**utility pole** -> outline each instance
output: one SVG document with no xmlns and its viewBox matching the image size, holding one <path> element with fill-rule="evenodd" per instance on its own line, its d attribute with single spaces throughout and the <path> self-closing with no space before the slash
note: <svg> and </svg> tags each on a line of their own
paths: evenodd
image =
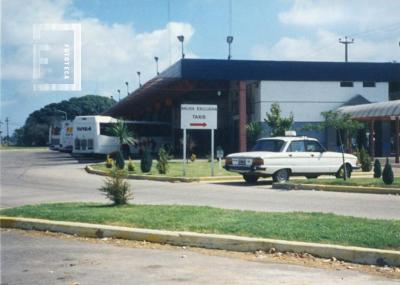
<svg viewBox="0 0 400 285">
<path fill-rule="evenodd" d="M 7 116 L 5 120 L 6 124 L 6 129 L 7 139 L 6 141 L 8 146 L 10 140 L 9 133 L 9 119 Z"/>
<path fill-rule="evenodd" d="M 345 62 L 348 62 L 348 46 L 349 44 L 353 44 L 354 43 L 354 39 L 348 40 L 347 36 L 346 35 L 344 40 L 343 41 L 340 37 L 339 39 L 339 43 L 344 44 L 345 46 Z"/>
</svg>

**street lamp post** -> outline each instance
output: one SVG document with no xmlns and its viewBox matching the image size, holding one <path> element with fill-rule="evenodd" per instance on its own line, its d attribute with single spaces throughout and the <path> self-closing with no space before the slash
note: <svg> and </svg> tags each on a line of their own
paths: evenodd
<svg viewBox="0 0 400 285">
<path fill-rule="evenodd" d="M 120 89 L 117 90 L 118 94 L 118 100 L 119 102 L 121 98 L 120 93 L 121 92 Z"/>
<path fill-rule="evenodd" d="M 137 71 L 138 78 L 139 88 L 142 86 L 141 83 L 140 77 L 141 73 L 140 71 Z"/>
<path fill-rule="evenodd" d="M 65 116 L 65 120 L 67 120 L 67 112 L 57 109 L 54 110 L 57 112 L 59 112 L 64 114 Z"/>
<path fill-rule="evenodd" d="M 184 36 L 182 35 L 180 35 L 176 37 L 178 38 L 178 39 L 181 44 L 181 47 L 182 59 L 185 57 L 183 44 L 184 42 Z"/>
<path fill-rule="evenodd" d="M 127 86 L 129 86 L 128 82 L 125 82 L 127 89 L 127 95 L 129 95 L 129 87 Z"/>
<path fill-rule="evenodd" d="M 227 39 L 226 40 L 228 44 L 228 60 L 232 59 L 231 58 L 231 45 L 233 41 L 234 37 L 233 39 L 233 36 L 227 36 Z"/>
<path fill-rule="evenodd" d="M 154 59 L 156 63 L 156 74 L 159 75 L 158 62 L 159 58 L 156 56 L 155 55 Z"/>
</svg>

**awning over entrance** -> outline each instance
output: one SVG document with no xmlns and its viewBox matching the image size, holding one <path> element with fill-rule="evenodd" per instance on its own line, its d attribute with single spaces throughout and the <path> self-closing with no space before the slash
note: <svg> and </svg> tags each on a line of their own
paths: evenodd
<svg viewBox="0 0 400 285">
<path fill-rule="evenodd" d="M 374 121 L 390 121 L 395 120 L 394 136 L 395 150 L 395 162 L 399 164 L 400 148 L 400 100 L 394 100 L 392 101 L 382 102 L 376 103 L 366 104 L 351 106 L 346 106 L 338 108 L 338 111 L 346 114 L 350 114 L 352 118 L 362 121 L 369 121 L 370 137 L 370 154 L 375 157 L 375 134 Z"/>
<path fill-rule="evenodd" d="M 400 100 L 394 100 L 396 101 L 391 101 L 375 103 L 365 104 L 353 106 L 347 106 L 339 108 L 338 111 L 343 113 L 350 114 L 352 118 L 362 120 L 369 120 L 373 119 L 378 120 L 388 120 L 393 119 L 400 116 Z"/>
</svg>

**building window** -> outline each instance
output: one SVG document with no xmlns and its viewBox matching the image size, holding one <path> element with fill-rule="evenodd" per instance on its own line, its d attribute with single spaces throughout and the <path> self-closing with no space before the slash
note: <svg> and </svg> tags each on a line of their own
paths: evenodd
<svg viewBox="0 0 400 285">
<path fill-rule="evenodd" d="M 340 86 L 343 87 L 353 87 L 353 85 L 354 85 L 352 81 L 342 81 L 341 83 L 340 81 Z"/>
<path fill-rule="evenodd" d="M 376 86 L 375 82 L 369 81 L 364 81 L 363 83 L 363 87 L 375 87 Z"/>
</svg>

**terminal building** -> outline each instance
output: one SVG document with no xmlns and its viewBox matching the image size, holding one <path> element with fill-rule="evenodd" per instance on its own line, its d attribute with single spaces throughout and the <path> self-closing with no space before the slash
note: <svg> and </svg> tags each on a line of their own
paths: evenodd
<svg viewBox="0 0 400 285">
<path fill-rule="evenodd" d="M 318 138 L 329 150 L 336 150 L 338 146 L 336 130 L 312 131 L 304 131 L 303 126 L 323 121 L 322 112 L 332 110 L 347 106 L 381 102 L 400 103 L 400 74 L 400 63 L 322 62 L 230 60 L 194 59 L 181 59 L 159 75 L 150 80 L 104 113 L 104 115 L 132 120 L 152 120 L 170 123 L 174 149 L 176 153 L 181 153 L 182 131 L 180 127 L 180 104 L 216 104 L 218 108 L 218 128 L 215 133 L 215 145 L 223 148 L 228 153 L 245 150 L 251 147 L 246 145 L 246 124 L 250 122 L 263 122 L 265 131 L 264 136 L 268 136 L 268 129 L 264 121 L 272 103 L 279 103 L 283 116 L 294 115 L 294 128 L 298 135 L 306 135 Z M 372 120 L 372 128 L 366 128 L 360 135 L 365 137 L 365 146 L 376 156 L 388 156 L 394 154 L 399 135 L 396 120 L 400 115 L 395 112 L 384 120 Z M 206 155 L 210 148 L 209 132 L 200 130 L 192 130 L 188 134 L 190 147 L 195 154 Z"/>
</svg>

